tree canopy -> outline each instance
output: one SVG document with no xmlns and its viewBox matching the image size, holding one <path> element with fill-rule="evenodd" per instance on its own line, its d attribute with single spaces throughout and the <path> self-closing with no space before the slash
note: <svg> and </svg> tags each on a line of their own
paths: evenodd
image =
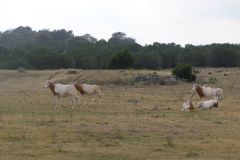
<svg viewBox="0 0 240 160">
<path fill-rule="evenodd" d="M 108 66 L 109 69 L 124 69 L 131 68 L 133 64 L 133 58 L 131 54 L 129 53 L 127 49 L 126 49 L 122 52 L 120 52 L 115 55 L 111 58 L 109 63 Z"/>
<path fill-rule="evenodd" d="M 26 27 L 21 26 L 15 29 L 0 32 L 0 69 L 13 69 L 21 67 L 32 69 L 45 69 L 68 68 L 97 69 L 104 69 L 108 68 L 111 60 L 115 59 L 120 52 L 122 53 L 127 50 L 133 62 L 131 67 L 136 68 L 153 69 L 172 68 L 181 63 L 187 63 L 194 66 L 205 67 L 233 67 L 240 66 L 240 44 L 215 44 L 196 46 L 190 44 L 183 46 L 173 43 L 163 43 L 155 42 L 151 44 L 143 46 L 137 43 L 135 39 L 126 35 L 126 33 L 120 32 L 116 32 L 107 40 L 101 39 L 99 40 L 90 34 L 85 34 L 81 36 L 75 36 L 72 31 L 68 31 L 64 29 L 50 31 L 46 29 L 35 31 L 30 27 L 26 26 Z"/>
</svg>

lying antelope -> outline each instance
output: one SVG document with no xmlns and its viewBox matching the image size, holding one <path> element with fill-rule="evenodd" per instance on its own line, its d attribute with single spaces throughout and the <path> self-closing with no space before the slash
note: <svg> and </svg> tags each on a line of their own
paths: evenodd
<svg viewBox="0 0 240 160">
<path fill-rule="evenodd" d="M 100 105 L 101 103 L 101 99 L 102 95 L 101 97 L 100 87 L 98 85 L 82 84 L 78 83 L 77 80 L 81 75 L 79 75 L 74 81 L 74 85 L 76 89 L 80 94 L 80 95 L 91 94 L 97 94 L 98 96 L 99 98 L 100 96 Z"/>
<path fill-rule="evenodd" d="M 218 99 L 218 97 L 214 97 L 214 99 L 203 101 L 198 102 L 196 106 L 192 103 L 191 99 L 186 100 L 183 104 L 182 109 L 182 111 L 191 111 L 195 109 L 195 108 L 206 109 L 210 109 L 216 107 L 214 108 L 218 108 L 219 97 Z"/>
<path fill-rule="evenodd" d="M 195 84 L 193 84 L 192 91 L 193 93 L 197 93 L 198 94 L 200 98 L 206 97 L 208 98 L 212 97 L 212 98 L 216 97 L 220 97 L 218 98 L 223 99 L 223 90 L 220 88 L 214 88 L 202 86 Z"/>
<path fill-rule="evenodd" d="M 49 88 L 52 92 L 55 97 L 55 110 L 59 105 L 60 107 L 59 101 L 61 96 L 62 97 L 71 96 L 72 98 L 72 110 L 75 106 L 75 105 L 77 98 L 76 90 L 74 85 L 72 84 L 65 84 L 55 83 L 50 81 L 52 77 L 59 73 L 61 71 L 58 71 L 56 72 L 48 78 L 49 79 L 45 82 L 44 87 L 45 88 Z"/>
<path fill-rule="evenodd" d="M 214 107 L 217 108 L 218 108 L 219 97 L 214 97 L 214 99 L 209 100 L 205 101 L 201 101 L 197 103 L 196 108 L 206 109 L 210 109 Z"/>
<path fill-rule="evenodd" d="M 192 94 L 191 97 L 184 102 L 182 107 L 182 111 L 190 111 L 194 110 L 194 107 L 195 109 L 193 102 L 192 104 L 191 98 L 196 94 Z"/>
<path fill-rule="evenodd" d="M 191 111 L 195 109 L 195 108 L 191 100 L 189 99 L 188 99 L 183 103 L 182 110 L 183 111 Z"/>
</svg>

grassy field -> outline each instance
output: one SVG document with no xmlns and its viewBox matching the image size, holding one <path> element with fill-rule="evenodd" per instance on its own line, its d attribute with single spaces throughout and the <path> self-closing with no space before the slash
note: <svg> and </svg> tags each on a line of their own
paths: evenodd
<svg viewBox="0 0 240 160">
<path fill-rule="evenodd" d="M 0 71 L 0 160 L 28 160 L 32 159 L 37 160 L 57 160 L 61 159 L 69 160 L 73 159 L 96 160 L 131 160 L 184 159 L 204 159 L 219 160 L 240 159 L 240 101 L 239 97 L 240 89 L 240 69 L 236 68 L 227 69 L 221 68 L 218 69 L 211 68 L 207 69 L 200 69 L 199 80 L 209 82 L 208 86 L 213 86 L 222 87 L 224 91 L 224 100 L 220 102 L 219 109 L 214 109 L 207 111 L 198 110 L 186 113 L 181 111 L 182 104 L 184 99 L 190 96 L 192 84 L 190 83 L 179 82 L 177 85 L 165 86 L 134 84 L 131 78 L 140 73 L 152 72 L 143 70 L 137 71 L 132 70 L 126 71 L 121 71 L 83 70 L 84 74 L 80 82 L 96 83 L 100 84 L 102 91 L 103 97 L 101 106 L 96 102 L 85 104 L 81 103 L 77 105 L 75 109 L 71 111 L 71 98 L 63 98 L 61 102 L 62 107 L 54 110 L 55 102 L 50 90 L 43 88 L 43 83 L 53 71 L 29 71 L 26 73 L 19 73 L 14 70 L 9 71 L 3 70 Z M 69 82 L 77 75 L 61 74 L 56 76 L 55 80 Z M 166 75 L 170 74 L 169 70 L 158 71 L 159 74 Z M 92 101 L 94 97 L 82 97 L 82 101 Z M 195 103 L 200 100 L 196 95 L 193 100 Z"/>
</svg>

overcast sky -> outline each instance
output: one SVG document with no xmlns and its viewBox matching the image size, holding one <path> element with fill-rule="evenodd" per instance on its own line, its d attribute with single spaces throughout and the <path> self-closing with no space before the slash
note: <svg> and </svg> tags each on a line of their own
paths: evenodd
<svg viewBox="0 0 240 160">
<path fill-rule="evenodd" d="M 119 31 L 126 33 L 127 36 L 135 38 L 137 42 L 143 45 L 155 42 L 166 43 L 174 42 L 181 45 L 188 44 L 193 44 L 197 45 L 215 43 L 240 43 L 240 0 L 1 0 L 0 19 L 0 31 L 4 31 L 9 29 L 13 29 L 19 26 L 30 26 L 33 30 L 48 29 L 61 29 L 72 30 L 75 35 L 82 35 L 88 33 L 97 38 L 109 39 L 112 33 Z"/>
</svg>

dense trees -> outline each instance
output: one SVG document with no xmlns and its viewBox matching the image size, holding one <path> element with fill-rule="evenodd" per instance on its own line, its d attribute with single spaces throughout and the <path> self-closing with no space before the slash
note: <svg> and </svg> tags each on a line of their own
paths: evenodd
<svg viewBox="0 0 240 160">
<path fill-rule="evenodd" d="M 240 44 L 215 44 L 200 46 L 195 46 L 190 44 L 183 47 L 174 43 L 167 44 L 156 42 L 150 45 L 142 46 L 136 42 L 134 38 L 128 37 L 125 33 L 119 32 L 113 33 L 109 40 L 102 39 L 98 40 L 91 35 L 87 34 L 80 36 L 75 36 L 71 31 L 67 31 L 63 29 L 50 31 L 45 29 L 43 30 L 35 31 L 28 27 L 23 27 L 21 26 L 15 29 L 0 32 L 0 68 L 15 69 L 13 68 L 23 67 L 33 69 L 45 69 L 68 68 L 99 69 L 104 69 L 108 68 L 113 60 L 118 62 L 119 53 L 124 53 L 127 48 L 127 53 L 131 58 L 133 68 L 155 69 L 176 67 L 175 66 L 180 63 L 188 63 L 194 66 L 205 67 L 231 67 L 240 66 Z"/>
<path fill-rule="evenodd" d="M 131 54 L 129 53 L 127 49 L 126 49 L 123 51 L 118 53 L 111 58 L 109 63 L 108 66 L 109 69 L 123 69 L 132 68 L 133 64 L 133 58 Z"/>
</svg>

